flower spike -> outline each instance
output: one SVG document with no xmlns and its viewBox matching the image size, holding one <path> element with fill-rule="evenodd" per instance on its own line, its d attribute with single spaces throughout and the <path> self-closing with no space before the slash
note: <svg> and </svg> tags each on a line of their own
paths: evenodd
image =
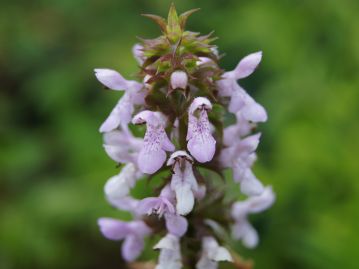
<svg viewBox="0 0 359 269">
<path fill-rule="evenodd" d="M 157 265 L 151 263 L 153 269 L 180 269 L 184 268 L 217 269 L 220 262 L 232 262 L 236 250 L 225 248 L 230 242 L 228 231 L 232 232 L 231 237 L 242 242 L 245 247 L 254 248 L 260 242 L 260 234 L 249 221 L 249 215 L 267 210 L 276 199 L 272 187 L 263 185 L 256 176 L 253 167 L 257 157 L 257 151 L 261 136 L 256 130 L 257 124 L 267 120 L 267 111 L 257 102 L 236 82 L 249 76 L 256 70 L 262 59 L 262 51 L 250 54 L 243 58 L 232 71 L 225 72 L 220 67 L 219 61 L 222 56 L 214 42 L 216 38 L 212 34 L 202 35 L 185 29 L 186 21 L 198 8 L 179 14 L 172 3 L 166 19 L 156 15 L 144 14 L 161 27 L 161 36 L 151 39 L 139 39 L 139 43 L 133 46 L 132 53 L 139 66 L 138 81 L 125 79 L 118 71 L 105 68 L 95 69 L 95 77 L 107 88 L 124 93 L 100 128 L 104 140 L 103 147 L 108 156 L 122 168 L 105 182 L 104 191 L 107 202 L 116 209 L 128 212 L 133 219 L 127 222 L 110 218 L 99 218 L 98 223 L 102 235 L 110 240 L 123 241 L 121 252 L 124 260 L 131 263 L 140 255 L 145 246 L 145 238 L 161 238 L 153 248 L 159 252 Z M 227 183 L 216 179 L 219 174 L 225 182 L 229 174 L 242 194 L 247 196 L 246 200 L 235 199 L 227 194 Z M 146 181 L 143 193 L 136 190 L 140 180 Z M 231 117 L 231 113 L 235 115 L 234 123 L 230 126 Z M 235 266 L 243 267 L 235 259 Z"/>
</svg>

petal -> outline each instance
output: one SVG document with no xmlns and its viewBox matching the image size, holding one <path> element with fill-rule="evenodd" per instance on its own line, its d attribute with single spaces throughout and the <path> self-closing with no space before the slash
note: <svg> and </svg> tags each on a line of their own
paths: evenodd
<svg viewBox="0 0 359 269">
<path fill-rule="evenodd" d="M 124 238 L 128 233 L 129 232 L 128 223 L 117 220 L 110 218 L 101 218 L 98 220 L 98 224 L 100 228 L 101 233 L 108 239 L 113 240 L 120 240 Z"/>
<path fill-rule="evenodd" d="M 162 121 L 159 116 L 160 114 L 157 113 L 149 110 L 145 110 L 140 112 L 133 117 L 132 122 L 134 124 L 143 124 L 145 123 L 150 124 L 156 126 L 161 124 L 162 122 Z"/>
<path fill-rule="evenodd" d="M 216 147 L 215 149 L 216 142 L 212 135 L 207 133 L 200 133 L 202 134 L 197 134 L 192 137 L 193 138 L 188 141 L 187 147 L 192 156 L 199 162 L 202 163 L 208 162 L 212 160 L 215 153 Z"/>
<path fill-rule="evenodd" d="M 250 196 L 259 195 L 263 193 L 264 189 L 264 187 L 260 181 L 254 176 L 253 172 L 249 169 L 247 169 L 245 173 L 245 175 L 243 179 L 240 183 L 241 192 L 246 195 Z"/>
<path fill-rule="evenodd" d="M 165 162 L 166 158 L 166 154 L 164 150 L 157 148 L 159 149 L 148 150 L 150 149 L 143 148 L 140 152 L 138 157 L 138 161 L 137 161 L 139 169 L 144 173 L 148 174 L 152 174 L 159 170 L 163 165 Z"/>
<path fill-rule="evenodd" d="M 100 82 L 104 85 L 110 89 L 117 90 L 127 90 L 128 88 L 128 81 L 121 76 L 118 72 L 110 69 L 95 69 L 95 75 Z"/>
<path fill-rule="evenodd" d="M 121 130 L 121 131 L 115 130 L 117 131 L 112 131 L 104 134 L 104 148 L 109 157 L 118 163 L 126 163 L 130 162 L 134 163 L 137 162 L 137 156 L 143 144 L 143 140 L 138 138 L 133 137 L 129 131 L 125 131 Z"/>
<path fill-rule="evenodd" d="M 207 253 L 207 256 L 210 260 L 218 262 L 219 261 L 233 261 L 233 260 L 229 252 L 226 248 L 219 246 L 217 241 L 211 236 L 207 236 L 202 239 L 202 246 L 203 250 Z"/>
<path fill-rule="evenodd" d="M 186 140 L 190 140 L 193 136 L 194 132 L 195 132 L 197 127 L 198 121 L 196 117 L 190 114 L 189 113 L 188 122 L 188 128 L 186 138 Z"/>
<path fill-rule="evenodd" d="M 234 75 L 236 80 L 244 78 L 248 76 L 253 73 L 256 68 L 260 62 L 262 58 L 262 52 L 261 51 L 254 53 L 250 54 L 242 59 L 236 67 L 234 71 Z"/>
<path fill-rule="evenodd" d="M 247 200 L 234 203 L 232 206 L 231 213 L 232 218 L 237 220 L 241 220 L 245 218 L 249 212 L 250 210 L 250 205 L 247 198 Z"/>
<path fill-rule="evenodd" d="M 179 150 L 171 154 L 170 158 L 168 159 L 167 163 L 168 167 L 169 165 L 173 165 L 175 163 L 176 159 L 180 158 L 184 158 L 190 161 L 193 161 L 193 159 L 186 151 L 182 150 Z"/>
<path fill-rule="evenodd" d="M 191 154 L 197 161 L 202 163 L 206 162 L 211 161 L 215 153 L 216 147 L 215 149 L 216 142 L 211 133 L 207 112 L 203 108 L 200 112 L 199 120 L 194 120 L 192 115 L 189 115 L 190 122 L 192 120 L 191 124 L 188 128 L 188 133 L 191 133 L 191 135 L 187 145 L 187 147 Z"/>
<path fill-rule="evenodd" d="M 149 197 L 141 200 L 138 206 L 137 210 L 138 214 L 151 214 L 155 211 L 160 211 L 155 213 L 161 215 L 164 213 L 172 213 L 172 215 L 175 211 L 174 206 L 164 197 Z"/>
<path fill-rule="evenodd" d="M 179 240 L 176 236 L 169 234 L 168 234 L 163 238 L 161 239 L 159 243 L 158 242 L 154 248 L 155 249 L 160 249 L 161 251 L 159 257 L 159 263 L 156 267 L 156 269 L 181 269 L 182 267 L 181 255 L 180 250 Z"/>
<path fill-rule="evenodd" d="M 227 72 L 223 74 L 222 79 L 217 81 L 216 84 L 218 91 L 218 95 L 222 97 L 227 97 L 231 96 L 233 92 L 236 88 L 238 85 L 236 81 L 233 77 L 233 72 Z"/>
<path fill-rule="evenodd" d="M 233 89 L 231 96 L 230 102 L 228 108 L 229 112 L 233 113 L 237 113 L 239 111 L 244 107 L 246 103 L 245 103 L 247 92 L 246 94 L 245 90 L 236 83 Z"/>
<path fill-rule="evenodd" d="M 198 57 L 198 61 L 195 63 L 198 65 L 211 64 L 215 62 L 210 58 L 206 57 L 205 57 Z"/>
<path fill-rule="evenodd" d="M 200 260 L 198 261 L 196 265 L 196 269 L 218 269 L 218 263 L 209 259 L 206 254 L 207 253 L 202 253 Z"/>
<path fill-rule="evenodd" d="M 196 192 L 198 189 L 198 183 L 195 176 L 194 177 L 192 162 L 186 160 L 185 164 L 184 164 L 185 166 L 183 174 L 184 180 L 189 183 L 193 192 Z"/>
<path fill-rule="evenodd" d="M 185 89 L 187 88 L 188 81 L 188 78 L 187 73 L 181 70 L 177 70 L 172 73 L 170 79 L 172 89 L 178 89 L 176 88 Z"/>
<path fill-rule="evenodd" d="M 126 92 L 122 97 L 119 102 L 119 111 L 120 123 L 126 125 L 131 122 L 132 116 L 134 109 L 134 105 L 129 94 Z"/>
<path fill-rule="evenodd" d="M 218 247 L 218 249 L 216 251 L 214 257 L 213 255 L 213 260 L 216 261 L 233 261 L 233 260 L 229 252 L 226 248 L 222 247 Z"/>
<path fill-rule="evenodd" d="M 129 228 L 130 228 L 132 233 L 135 234 L 140 237 L 144 237 L 150 234 L 151 233 L 151 229 L 146 225 L 144 221 L 138 220 L 137 221 L 133 221 L 129 223 Z"/>
<path fill-rule="evenodd" d="M 130 187 L 128 183 L 126 181 L 124 177 L 120 174 L 110 178 L 106 183 L 104 187 L 104 191 L 107 198 L 110 199 L 117 199 L 125 197 L 129 192 L 130 191 Z"/>
<path fill-rule="evenodd" d="M 191 185 L 186 182 L 181 183 L 183 184 L 177 184 L 175 188 L 176 197 L 177 201 L 176 208 L 178 214 L 182 215 L 186 215 L 191 212 L 194 206 L 194 197 L 193 193 L 191 189 Z"/>
<path fill-rule="evenodd" d="M 147 92 L 145 88 L 142 86 L 144 85 L 136 82 L 137 84 L 133 86 L 134 88 L 132 91 L 128 91 L 129 94 L 133 103 L 133 104 L 138 105 L 144 105 L 145 103 L 145 99 Z"/>
<path fill-rule="evenodd" d="M 267 187 L 266 187 L 262 193 L 258 196 L 254 196 L 250 198 L 249 199 L 248 204 L 250 213 L 256 213 L 261 212 L 269 208 L 274 203 L 275 199 L 275 195 L 273 191 L 271 186 Z"/>
<path fill-rule="evenodd" d="M 210 101 L 207 98 L 203 97 L 196 97 L 192 102 L 189 108 L 189 113 L 193 115 L 194 111 L 203 106 L 205 109 L 210 110 L 212 109 L 212 105 Z"/>
<path fill-rule="evenodd" d="M 142 65 L 144 61 L 144 57 L 143 46 L 139 44 L 135 44 L 132 49 L 132 52 L 134 57 L 140 66 L 141 65 Z"/>
<path fill-rule="evenodd" d="M 121 120 L 120 101 L 119 101 L 105 121 L 106 122 L 103 122 L 99 130 L 101 133 L 105 132 L 109 132 L 117 128 L 120 124 Z"/>
<path fill-rule="evenodd" d="M 248 248 L 254 248 L 258 245 L 259 239 L 258 233 L 257 232 L 253 227 L 253 226 L 248 223 L 247 222 L 247 226 L 245 228 L 245 232 L 242 238 L 243 245 Z"/>
<path fill-rule="evenodd" d="M 124 259 L 128 262 L 131 262 L 135 260 L 141 253 L 144 247 L 144 243 L 143 238 L 139 237 L 135 235 L 129 234 L 125 239 L 122 246 L 122 255 Z"/>
<path fill-rule="evenodd" d="M 171 152 L 175 150 L 175 146 L 174 145 L 168 137 L 166 133 L 164 132 L 163 131 L 162 144 L 162 149 L 166 151 L 170 151 Z"/>
<path fill-rule="evenodd" d="M 229 146 L 235 141 L 239 138 L 238 130 L 238 126 L 235 124 L 233 125 L 231 125 L 225 128 L 223 132 L 223 141 L 224 145 Z"/>
<path fill-rule="evenodd" d="M 135 160 L 133 153 L 131 154 L 125 147 L 119 146 L 103 145 L 104 148 L 107 154 L 110 158 L 118 163 L 121 163 L 134 162 Z"/>
<path fill-rule="evenodd" d="M 240 146 L 241 150 L 250 153 L 254 152 L 257 148 L 259 144 L 261 135 L 261 133 L 258 133 L 247 137 L 242 140 L 241 139 Z"/>
<path fill-rule="evenodd" d="M 171 202 L 171 204 L 175 204 L 175 194 L 173 190 L 172 191 L 171 186 L 172 185 L 168 184 L 166 185 L 165 186 L 161 191 L 160 196 L 161 197 L 166 199 L 167 200 Z"/>
<path fill-rule="evenodd" d="M 202 185 L 199 185 L 197 190 L 195 192 L 194 190 L 194 195 L 196 199 L 201 200 L 205 197 L 206 193 L 206 186 L 204 184 L 200 184 Z"/>
<path fill-rule="evenodd" d="M 160 203 L 162 202 L 160 198 L 156 197 L 149 197 L 141 200 L 138 205 L 137 210 L 136 210 L 138 214 L 142 214 L 143 215 L 148 214 L 152 214 L 152 212 L 155 208 L 159 207 Z"/>
<path fill-rule="evenodd" d="M 138 151 L 142 148 L 143 142 L 143 140 L 139 138 L 134 137 L 131 132 L 127 129 L 119 130 L 115 130 L 110 132 L 104 133 L 103 137 L 104 141 L 104 144 L 108 145 L 123 146 L 121 147 L 132 148 L 131 151 Z"/>
<path fill-rule="evenodd" d="M 266 111 L 263 106 L 262 106 L 253 99 L 249 94 L 245 93 L 245 101 L 244 99 L 245 104 L 241 111 L 244 118 L 245 119 L 252 122 L 263 122 L 267 121 L 267 115 Z"/>
<path fill-rule="evenodd" d="M 245 247 L 249 248 L 253 248 L 257 246 L 259 239 L 258 234 L 257 232 L 249 222 L 245 219 L 243 219 L 235 224 L 232 228 L 233 228 L 233 237 L 238 240 L 242 240 L 243 243 Z"/>
<path fill-rule="evenodd" d="M 115 198 L 113 198 L 107 197 L 108 202 L 113 206 L 118 209 L 120 210 L 127 211 L 137 214 L 137 212 L 136 212 L 139 202 L 138 200 L 128 196 L 120 198 L 113 199 Z"/>
<path fill-rule="evenodd" d="M 165 214 L 166 226 L 166 227 L 169 232 L 170 233 L 176 236 L 181 237 L 186 233 L 188 227 L 188 223 L 186 219 L 186 218 L 183 217 L 178 215 L 172 214 Z"/>
<path fill-rule="evenodd" d="M 174 250 L 179 249 L 179 240 L 177 236 L 170 234 L 168 234 L 160 240 L 153 248 L 154 249 L 165 249 Z"/>
</svg>

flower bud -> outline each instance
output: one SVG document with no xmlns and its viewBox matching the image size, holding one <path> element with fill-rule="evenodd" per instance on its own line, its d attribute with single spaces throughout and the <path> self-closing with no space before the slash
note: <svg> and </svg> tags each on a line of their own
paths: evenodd
<svg viewBox="0 0 359 269">
<path fill-rule="evenodd" d="M 180 89 L 185 89 L 187 86 L 188 82 L 188 78 L 187 74 L 183 71 L 179 70 L 175 71 L 171 74 L 170 83 L 171 81 L 171 86 L 173 89 L 182 88 Z"/>
</svg>

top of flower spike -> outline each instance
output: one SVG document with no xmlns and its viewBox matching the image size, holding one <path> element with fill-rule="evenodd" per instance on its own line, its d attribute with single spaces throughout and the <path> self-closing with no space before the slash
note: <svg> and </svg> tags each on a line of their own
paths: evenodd
<svg viewBox="0 0 359 269">
<path fill-rule="evenodd" d="M 159 58 L 161 62 L 171 61 L 170 65 L 176 69 L 183 69 L 183 64 L 188 61 L 193 62 L 193 66 L 197 66 L 195 64 L 201 56 L 209 58 L 215 61 L 218 61 L 218 56 L 213 52 L 215 47 L 215 46 L 209 44 L 216 39 L 210 35 L 201 36 L 197 33 L 185 31 L 186 22 L 190 15 L 199 10 L 200 9 L 193 9 L 178 15 L 174 4 L 172 4 L 169 11 L 167 20 L 159 16 L 150 14 L 143 14 L 143 16 L 150 18 L 158 24 L 162 31 L 163 35 L 154 39 L 140 39 L 143 43 L 143 54 L 148 60 L 144 62 L 143 68 L 151 64 Z M 164 68 L 160 68 L 156 71 L 161 71 L 168 70 L 168 64 Z M 176 54 L 183 57 L 172 57 Z M 153 56 L 156 59 L 152 59 Z M 149 74 L 153 76 L 155 74 Z"/>
<path fill-rule="evenodd" d="M 168 38 L 172 43 L 176 43 L 181 37 L 185 27 L 188 17 L 195 12 L 199 10 L 200 9 L 193 9 L 186 12 L 178 16 L 174 3 L 172 3 L 169 11 L 167 20 L 159 16 L 150 14 L 143 14 L 143 16 L 147 17 L 155 21 L 160 27 L 163 32 Z"/>
</svg>

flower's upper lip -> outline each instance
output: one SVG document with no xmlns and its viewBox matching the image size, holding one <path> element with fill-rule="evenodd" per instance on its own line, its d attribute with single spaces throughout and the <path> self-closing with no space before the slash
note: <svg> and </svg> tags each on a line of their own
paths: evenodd
<svg viewBox="0 0 359 269">
<path fill-rule="evenodd" d="M 193 163 L 193 159 L 186 151 L 180 150 L 173 153 L 172 154 L 168 160 L 167 165 L 174 165 L 176 161 L 180 158 L 184 158 L 188 161 L 192 163 Z"/>
</svg>

